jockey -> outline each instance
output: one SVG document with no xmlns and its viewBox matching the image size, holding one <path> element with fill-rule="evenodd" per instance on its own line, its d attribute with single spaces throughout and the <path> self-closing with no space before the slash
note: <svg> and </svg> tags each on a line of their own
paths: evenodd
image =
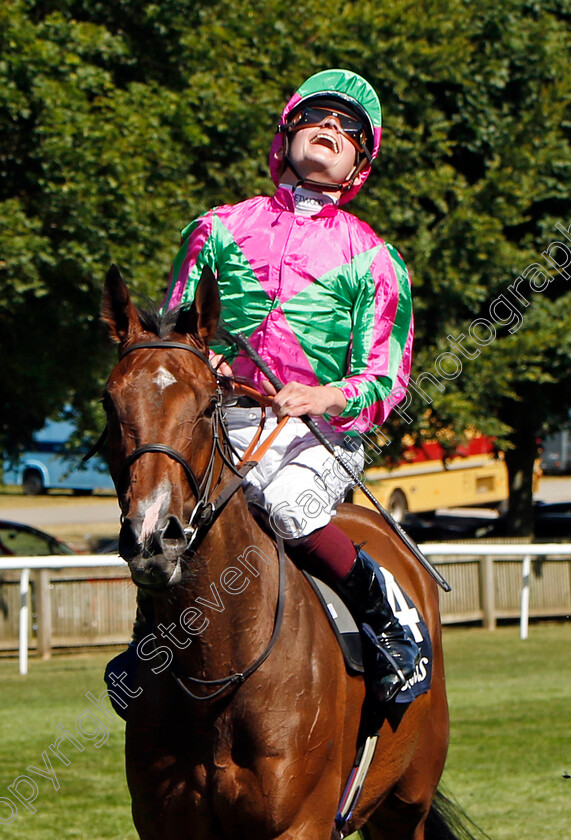
<svg viewBox="0 0 571 840">
<path fill-rule="evenodd" d="M 265 437 L 286 414 L 291 418 L 257 466 L 248 473 L 244 484 L 248 498 L 266 508 L 273 529 L 281 534 L 297 564 L 326 582 L 339 593 L 375 650 L 376 669 L 367 677 L 378 702 L 389 703 L 415 672 L 419 651 L 411 635 L 400 624 L 382 590 L 375 561 L 332 522 L 336 508 L 352 485 L 351 479 L 298 418 L 309 413 L 334 446 L 337 455 L 359 475 L 365 462 L 360 434 L 383 422 L 404 391 L 409 378 L 413 335 L 413 323 L 409 275 L 400 254 L 365 223 L 340 208 L 363 186 L 379 149 L 381 137 L 381 106 L 375 91 L 363 78 L 348 70 L 334 69 L 317 73 L 304 82 L 285 107 L 270 152 L 270 171 L 277 189 L 272 197 L 258 196 L 232 206 L 215 207 L 183 229 L 181 247 L 175 259 L 164 307 L 190 306 L 203 266 L 209 265 L 218 278 L 224 326 L 232 333 L 241 331 L 285 387 L 278 394 L 243 351 L 234 355 L 221 345 L 210 350 L 222 373 L 251 381 L 259 390 L 273 396 L 273 413 L 264 426 Z M 226 409 L 230 441 L 241 457 L 258 427 L 259 408 L 242 396 Z"/>
</svg>

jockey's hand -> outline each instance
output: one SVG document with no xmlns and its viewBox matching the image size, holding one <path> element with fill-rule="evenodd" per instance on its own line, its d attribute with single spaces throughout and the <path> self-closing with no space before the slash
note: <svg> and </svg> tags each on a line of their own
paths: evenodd
<svg viewBox="0 0 571 840">
<path fill-rule="evenodd" d="M 233 374 L 232 370 L 228 363 L 224 361 L 224 356 L 221 354 L 216 354 L 212 352 L 214 351 L 209 351 L 209 357 L 210 363 L 221 375 L 232 378 Z"/>
<path fill-rule="evenodd" d="M 344 410 L 347 400 L 339 388 L 324 386 L 309 386 L 294 381 L 287 383 L 279 392 L 265 379 L 262 384 L 266 393 L 274 397 L 272 404 L 272 410 L 280 420 L 286 416 L 298 417 L 305 414 L 320 416 L 327 413 L 332 416 L 337 416 Z"/>
</svg>

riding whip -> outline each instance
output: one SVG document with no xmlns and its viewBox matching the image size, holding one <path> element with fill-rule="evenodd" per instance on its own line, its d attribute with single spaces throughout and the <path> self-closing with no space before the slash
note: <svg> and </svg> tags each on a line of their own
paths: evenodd
<svg viewBox="0 0 571 840">
<path fill-rule="evenodd" d="M 451 591 L 451 586 L 428 559 L 424 556 L 417 545 L 402 528 L 398 522 L 386 511 L 367 487 L 348 465 L 338 456 L 332 444 L 322 432 L 312 418 L 307 414 L 299 417 L 318 440 L 344 469 L 351 479 L 355 486 L 359 488 L 409 550 L 445 592 Z M 240 332 L 232 334 L 219 326 L 218 333 L 225 342 L 238 345 L 257 366 L 277 391 L 281 390 L 284 386 L 262 358 L 252 346 L 246 336 Z"/>
</svg>

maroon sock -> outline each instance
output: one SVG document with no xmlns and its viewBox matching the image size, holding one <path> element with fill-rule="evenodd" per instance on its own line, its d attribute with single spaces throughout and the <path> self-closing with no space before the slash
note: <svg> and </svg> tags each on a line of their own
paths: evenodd
<svg viewBox="0 0 571 840">
<path fill-rule="evenodd" d="M 295 541 L 287 541 L 296 562 L 300 567 L 331 585 L 337 583 L 345 578 L 353 566 L 356 556 L 356 549 L 353 543 L 337 526 L 330 522 L 326 526 L 315 531 L 306 537 Z"/>
</svg>

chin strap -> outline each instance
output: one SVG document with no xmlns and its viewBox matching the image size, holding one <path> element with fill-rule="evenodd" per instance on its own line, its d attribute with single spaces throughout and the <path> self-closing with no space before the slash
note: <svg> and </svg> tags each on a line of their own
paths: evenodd
<svg viewBox="0 0 571 840">
<path fill-rule="evenodd" d="M 346 192 L 352 185 L 355 175 L 351 181 L 342 184 L 322 182 L 312 179 L 302 177 L 292 161 L 288 152 L 284 156 L 285 167 L 290 169 L 298 180 L 294 185 L 294 189 L 298 187 L 307 187 L 309 188 L 316 187 L 325 192 Z"/>
</svg>

